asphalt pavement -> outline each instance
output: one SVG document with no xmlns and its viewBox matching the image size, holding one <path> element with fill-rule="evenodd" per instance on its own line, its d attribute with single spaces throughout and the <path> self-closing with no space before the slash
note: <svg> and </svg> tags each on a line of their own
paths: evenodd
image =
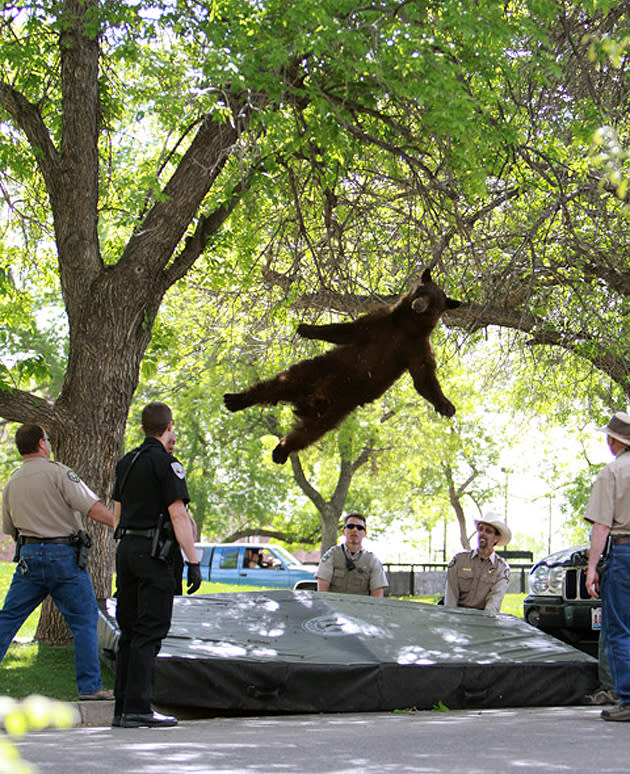
<svg viewBox="0 0 630 774">
<path fill-rule="evenodd" d="M 178 727 L 163 729 L 114 729 L 107 725 L 78 726 L 67 730 L 51 729 L 30 733 L 16 744 L 23 758 L 38 767 L 39 771 L 72 774 L 111 774 L 117 772 L 128 774 L 199 774 L 209 772 L 221 774 L 406 774 L 528 774 L 532 772 L 617 774 L 628 771 L 630 755 L 630 724 L 602 721 L 598 707 L 575 706 L 505 709 L 333 714 L 219 718 L 199 720 L 180 720 Z M 90 710 L 96 722 L 108 723 L 111 705 Z"/>
</svg>

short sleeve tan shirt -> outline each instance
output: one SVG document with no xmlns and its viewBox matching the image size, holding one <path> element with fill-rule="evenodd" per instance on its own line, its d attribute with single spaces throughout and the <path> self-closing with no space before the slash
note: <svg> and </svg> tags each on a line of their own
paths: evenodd
<svg viewBox="0 0 630 774">
<path fill-rule="evenodd" d="M 505 560 L 494 552 L 489 559 L 481 559 L 476 549 L 469 552 L 463 552 L 456 554 L 449 564 L 447 571 L 447 580 L 444 602 L 445 606 L 474 608 L 494 613 L 500 612 L 501 603 L 509 585 L 510 571 L 509 566 Z"/>
<path fill-rule="evenodd" d="M 73 535 L 82 528 L 81 513 L 86 514 L 99 498 L 79 477 L 76 473 L 63 464 L 38 457 L 24 459 L 21 466 L 11 476 L 3 492 L 2 513 L 3 531 L 15 537 L 17 532 L 25 536 L 47 538 Z"/>
<path fill-rule="evenodd" d="M 630 453 L 622 453 L 600 471 L 594 483 L 584 517 L 586 521 L 602 524 L 610 528 L 613 535 L 630 535 Z"/>
</svg>

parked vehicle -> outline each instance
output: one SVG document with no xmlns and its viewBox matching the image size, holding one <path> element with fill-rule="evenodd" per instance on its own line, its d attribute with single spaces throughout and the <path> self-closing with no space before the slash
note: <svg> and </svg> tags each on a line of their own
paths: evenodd
<svg viewBox="0 0 630 774">
<path fill-rule="evenodd" d="M 195 546 L 200 563 L 201 574 L 203 580 L 220 583 L 278 588 L 296 588 L 316 589 L 315 570 L 304 565 L 282 546 L 264 543 L 238 543 L 210 544 L 196 543 Z"/>
<path fill-rule="evenodd" d="M 530 624 L 596 657 L 601 621 L 601 600 L 589 597 L 586 587 L 587 545 L 561 550 L 552 554 L 534 564 L 529 574 L 529 594 L 524 601 L 524 618 Z"/>
</svg>

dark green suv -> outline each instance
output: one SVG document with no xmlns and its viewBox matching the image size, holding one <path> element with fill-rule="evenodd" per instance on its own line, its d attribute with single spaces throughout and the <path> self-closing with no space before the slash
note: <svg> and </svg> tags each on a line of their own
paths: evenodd
<svg viewBox="0 0 630 774">
<path fill-rule="evenodd" d="M 601 621 L 601 607 L 599 599 L 590 598 L 586 590 L 587 545 L 566 549 L 552 554 L 534 564 L 529 575 L 529 594 L 524 601 L 524 618 L 530 624 L 596 657 Z"/>
</svg>

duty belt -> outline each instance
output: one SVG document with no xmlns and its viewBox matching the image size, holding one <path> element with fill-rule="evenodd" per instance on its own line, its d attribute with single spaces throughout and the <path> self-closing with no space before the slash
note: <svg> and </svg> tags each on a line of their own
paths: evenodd
<svg viewBox="0 0 630 774">
<path fill-rule="evenodd" d="M 127 535 L 135 536 L 139 536 L 149 538 L 153 538 L 156 532 L 155 528 L 147 529 L 142 529 L 122 528 L 120 531 L 120 537 L 123 537 Z"/>
<path fill-rule="evenodd" d="M 74 541 L 74 536 L 60 537 L 47 537 L 49 538 L 40 537 L 22 536 L 22 543 L 26 545 L 31 544 L 53 544 L 72 545 Z"/>
</svg>

